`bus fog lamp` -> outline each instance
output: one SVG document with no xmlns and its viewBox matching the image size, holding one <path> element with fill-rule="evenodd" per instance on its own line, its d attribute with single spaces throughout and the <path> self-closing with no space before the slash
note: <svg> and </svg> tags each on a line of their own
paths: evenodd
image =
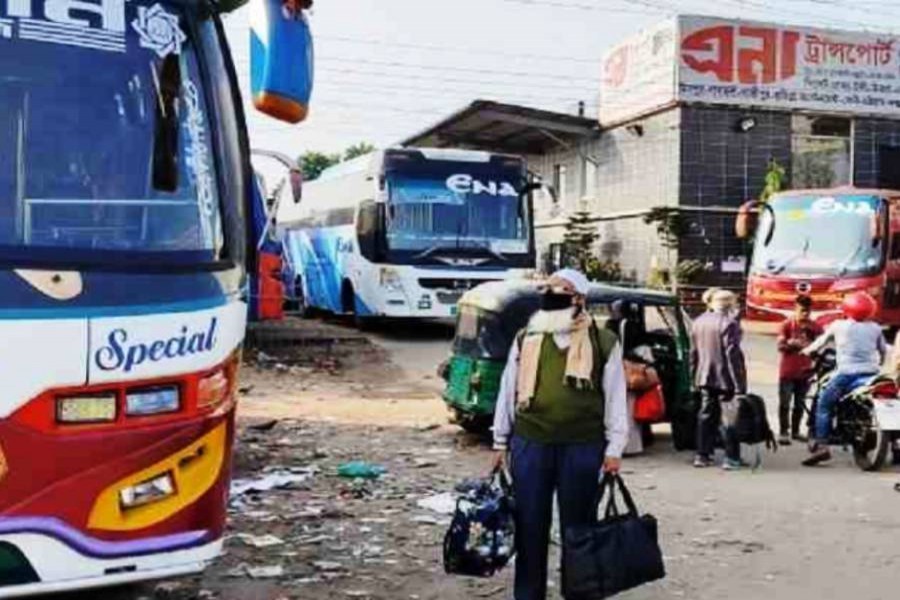
<svg viewBox="0 0 900 600">
<path fill-rule="evenodd" d="M 79 424 L 112 422 L 116 420 L 117 402 L 115 394 L 106 395 L 60 397 L 57 402 L 57 422 L 68 424 Z"/>
<path fill-rule="evenodd" d="M 146 416 L 177 412 L 180 407 L 180 396 L 178 387 L 161 388 L 138 390 L 128 393 L 126 397 L 126 413 L 130 416 Z"/>
<path fill-rule="evenodd" d="M 175 486 L 174 481 L 170 473 L 165 474 L 152 479 L 121 490 L 119 494 L 121 507 L 125 509 L 135 508 L 163 500 L 175 494 Z"/>
</svg>

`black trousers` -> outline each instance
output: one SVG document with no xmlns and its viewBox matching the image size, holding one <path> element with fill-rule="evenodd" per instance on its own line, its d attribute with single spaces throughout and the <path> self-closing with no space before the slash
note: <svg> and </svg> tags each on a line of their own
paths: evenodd
<svg viewBox="0 0 900 600">
<path fill-rule="evenodd" d="M 805 410 L 805 401 L 810 385 L 808 379 L 785 379 L 779 381 L 779 420 L 780 434 L 797 436 L 800 432 L 801 425 Z"/>
<path fill-rule="evenodd" d="M 740 461 L 740 446 L 735 428 L 737 412 L 737 403 L 734 399 L 734 393 L 704 387 L 701 391 L 702 403 L 698 416 L 697 439 L 697 454 L 710 459 L 715 451 L 717 436 L 721 433 L 727 459 Z"/>
</svg>

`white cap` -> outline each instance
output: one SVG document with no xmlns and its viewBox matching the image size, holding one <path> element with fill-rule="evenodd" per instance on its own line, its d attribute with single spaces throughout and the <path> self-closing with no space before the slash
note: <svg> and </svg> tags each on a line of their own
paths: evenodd
<svg viewBox="0 0 900 600">
<path fill-rule="evenodd" d="M 557 278 L 562 279 L 570 283 L 574 288 L 577 294 L 584 296 L 588 294 L 590 283 L 588 279 L 584 274 L 577 270 L 569 268 L 565 268 L 554 273 L 550 278 Z"/>
</svg>

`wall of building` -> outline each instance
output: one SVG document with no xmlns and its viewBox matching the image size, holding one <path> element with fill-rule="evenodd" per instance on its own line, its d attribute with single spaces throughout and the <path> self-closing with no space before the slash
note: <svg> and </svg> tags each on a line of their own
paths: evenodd
<svg viewBox="0 0 900 600">
<path fill-rule="evenodd" d="M 882 175 L 890 175 L 881 173 L 880 155 L 884 148 L 891 148 L 900 149 L 900 122 L 881 119 L 860 119 L 854 121 L 854 184 L 858 187 L 867 187 L 876 188 L 887 184 L 882 179 Z M 898 180 L 897 173 L 900 167 L 895 161 L 891 167 L 895 172 L 887 180 Z"/>
<path fill-rule="evenodd" d="M 788 170 L 791 162 L 791 115 L 787 113 L 702 106 L 690 106 L 681 108 L 681 126 L 680 205 L 686 209 L 688 232 L 679 246 L 679 260 L 700 260 L 708 269 L 698 283 L 737 285 L 744 281 L 740 263 L 746 252 L 746 245 L 734 237 L 734 215 L 732 211 L 748 200 L 757 198 L 764 187 L 770 159 L 775 159 Z M 746 118 L 755 119 L 755 126 L 745 133 L 739 130 L 738 122 Z"/>
<path fill-rule="evenodd" d="M 576 210 L 587 210 L 596 218 L 599 235 L 598 252 L 620 263 L 626 274 L 645 280 L 652 265 L 665 260 L 666 253 L 659 243 L 654 229 L 643 222 L 641 215 L 654 206 L 676 206 L 679 194 L 679 111 L 675 109 L 624 127 L 609 130 L 572 148 L 529 158 L 529 167 L 548 182 L 552 182 L 557 165 L 566 168 L 565 186 L 555 203 L 548 195 L 540 195 L 536 200 L 537 237 L 539 253 L 551 245 L 562 241 L 565 221 Z"/>
</svg>

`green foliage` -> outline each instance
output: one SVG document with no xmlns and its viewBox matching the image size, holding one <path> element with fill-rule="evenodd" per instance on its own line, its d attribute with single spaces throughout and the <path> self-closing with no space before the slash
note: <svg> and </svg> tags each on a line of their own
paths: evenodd
<svg viewBox="0 0 900 600">
<path fill-rule="evenodd" d="M 584 272 L 589 279 L 593 281 L 610 282 L 612 283 L 624 281 L 624 276 L 621 264 L 615 260 L 607 259 L 603 259 L 593 256 L 589 257 L 585 266 Z"/>
<path fill-rule="evenodd" d="M 785 188 L 786 176 L 786 169 L 778 163 L 773 157 L 769 162 L 768 169 L 765 178 L 765 185 L 760 197 L 761 202 L 767 202 L 775 194 L 781 191 Z"/>
<path fill-rule="evenodd" d="M 316 151 L 308 151 L 298 157 L 297 162 L 303 171 L 304 181 L 311 181 L 317 179 L 323 171 L 343 161 L 348 161 L 363 155 L 368 154 L 375 150 L 375 146 L 365 141 L 349 146 L 342 154 L 328 154 Z"/>
<path fill-rule="evenodd" d="M 376 149 L 375 146 L 367 142 L 364 141 L 357 144 L 352 145 L 345 150 L 343 160 L 348 161 L 361 156 L 371 153 Z"/>
<path fill-rule="evenodd" d="M 591 212 L 584 210 L 579 210 L 571 215 L 565 226 L 565 232 L 563 238 L 563 252 L 567 263 L 571 266 L 579 269 L 590 277 L 588 273 L 590 260 L 596 260 L 594 253 L 594 247 L 600 236 L 595 223 L 591 223 Z"/>
<path fill-rule="evenodd" d="M 675 272 L 675 276 L 677 284 L 687 284 L 694 283 L 706 272 L 707 268 L 705 264 L 698 260 L 689 259 L 681 261 L 676 265 Z"/>
<path fill-rule="evenodd" d="M 311 181 L 317 179 L 323 171 L 341 161 L 340 155 L 334 154 L 327 154 L 316 151 L 308 151 L 298 157 L 297 162 L 303 173 L 304 181 Z"/>
<path fill-rule="evenodd" d="M 655 227 L 661 243 L 668 250 L 674 250 L 678 248 L 680 238 L 684 236 L 687 230 L 687 222 L 679 208 L 673 207 L 656 207 L 651 209 L 643 218 L 645 223 Z"/>
</svg>

